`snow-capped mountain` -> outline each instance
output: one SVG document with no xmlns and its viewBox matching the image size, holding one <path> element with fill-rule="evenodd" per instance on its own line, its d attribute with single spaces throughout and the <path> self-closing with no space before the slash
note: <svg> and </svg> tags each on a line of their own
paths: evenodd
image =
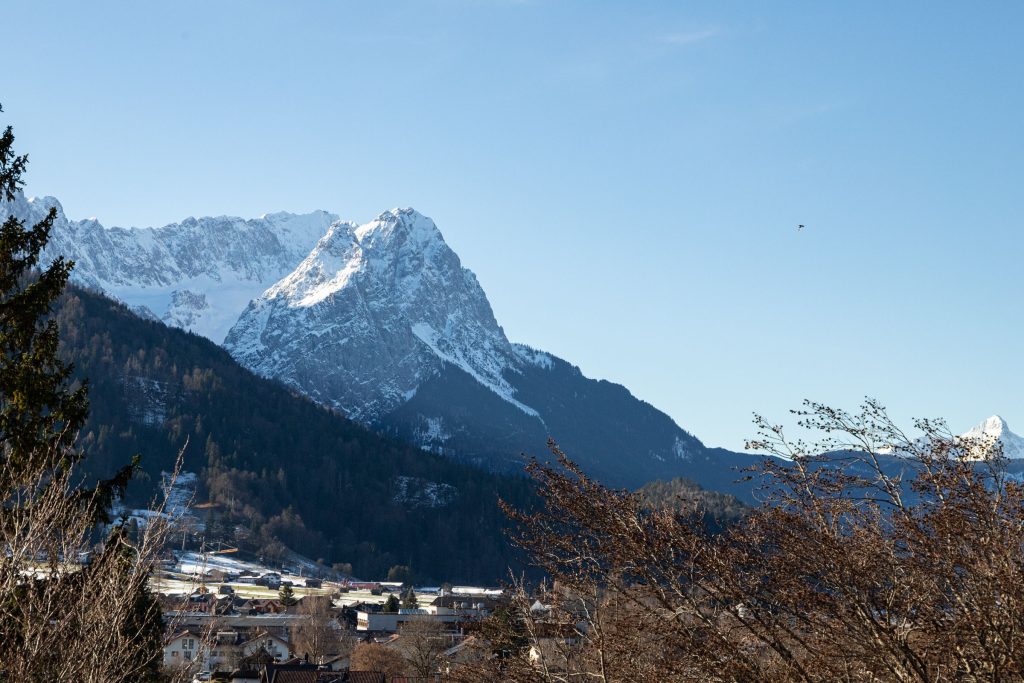
<svg viewBox="0 0 1024 683">
<path fill-rule="evenodd" d="M 220 344 L 248 302 L 292 270 L 338 217 L 321 211 L 303 215 L 277 213 L 247 220 L 230 217 L 191 218 L 159 228 L 106 228 L 94 219 L 70 221 L 55 197 L 26 199 L 20 195 L 13 203 L 0 203 L 0 221 L 11 213 L 35 223 L 53 207 L 58 213 L 43 260 L 62 255 L 76 262 L 72 281 L 100 290 L 128 304 L 140 315 L 193 331 Z"/>
<path fill-rule="evenodd" d="M 225 346 L 238 361 L 264 376 L 281 378 L 318 400 L 339 409 L 357 421 L 374 423 L 411 398 L 424 380 L 436 375 L 445 363 L 458 367 L 492 392 L 528 415 L 537 416 L 537 411 L 515 399 L 515 389 L 503 375 L 523 363 L 496 322 L 487 298 L 472 272 L 463 268 L 457 256 L 447 245 L 431 220 L 410 209 L 388 211 L 364 226 L 335 223 L 297 268 L 250 304 L 226 337 Z"/>
<path fill-rule="evenodd" d="M 1001 455 L 1011 460 L 1024 460 L 1024 438 L 1010 431 L 1006 421 L 1000 415 L 993 415 L 975 426 L 960 436 L 972 439 L 981 439 L 987 446 L 990 442 L 993 446 L 997 444 L 1001 447 Z"/>
<path fill-rule="evenodd" d="M 367 224 L 355 225 L 323 211 L 302 215 L 278 213 L 248 220 L 230 217 L 189 219 L 159 228 L 105 228 L 95 220 L 71 221 L 54 198 L 20 199 L 0 208 L 0 220 L 11 212 L 34 222 L 53 206 L 58 215 L 45 256 L 65 255 L 77 262 L 72 279 L 121 300 L 142 316 L 194 331 L 224 346 L 241 364 L 263 376 L 274 378 L 362 423 L 433 451 L 499 468 L 521 465 L 523 452 L 545 456 L 544 444 L 550 435 L 589 472 L 613 485 L 638 486 L 653 479 L 685 476 L 726 491 L 735 477 L 728 467 L 749 462 L 745 456 L 708 448 L 662 413 L 614 383 L 589 379 L 567 361 L 506 339 L 477 280 L 445 242 L 433 221 L 411 209 L 389 210 Z"/>
<path fill-rule="evenodd" d="M 250 304 L 226 337 L 225 347 L 240 363 L 265 376 L 277 378 L 352 418 L 431 450 L 491 465 L 520 464 L 522 452 L 539 453 L 550 434 L 607 480 L 631 484 L 694 469 L 706 452 L 702 444 L 654 408 L 636 399 L 619 385 L 587 379 L 575 367 L 551 355 L 507 340 L 479 283 L 446 243 L 433 221 L 411 209 L 389 210 L 363 226 L 335 223 L 299 265 Z"/>
<path fill-rule="evenodd" d="M 1010 430 L 1006 421 L 1000 415 L 993 415 L 956 437 L 964 441 L 957 444 L 959 454 L 969 460 L 984 460 L 997 453 L 1008 460 L 1017 461 L 1016 465 L 1024 465 L 1024 439 Z M 879 453 L 903 458 L 916 457 L 923 453 L 928 453 L 933 446 L 927 437 L 920 437 L 913 440 L 910 445 L 895 449 L 890 447 L 879 449 Z"/>
</svg>

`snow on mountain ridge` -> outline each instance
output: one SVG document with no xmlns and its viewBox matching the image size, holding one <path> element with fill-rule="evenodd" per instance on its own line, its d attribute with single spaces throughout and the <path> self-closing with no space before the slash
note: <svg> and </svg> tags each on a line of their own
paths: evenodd
<svg viewBox="0 0 1024 683">
<path fill-rule="evenodd" d="M 374 220 L 356 228 L 354 233 L 358 241 L 372 247 L 384 241 L 392 241 L 399 236 L 407 238 L 420 247 L 427 245 L 438 246 L 444 244 L 443 237 L 433 221 L 410 207 L 396 208 L 381 213 Z"/>
<path fill-rule="evenodd" d="M 960 434 L 955 438 L 962 440 L 958 447 L 964 450 L 963 457 L 969 460 L 983 460 L 993 455 L 998 447 L 1001 456 L 1011 460 L 1024 460 L 1024 438 L 1010 431 L 1007 423 L 1000 415 L 992 415 L 965 432 Z M 930 451 L 932 445 L 927 437 L 918 437 L 909 444 L 898 448 L 889 447 L 879 448 L 878 453 L 902 457 L 915 457 L 918 453 Z"/>
<path fill-rule="evenodd" d="M 248 302 L 296 266 L 338 216 L 320 210 L 308 214 L 272 213 L 254 220 L 225 216 L 188 219 L 158 228 L 106 228 L 94 219 L 74 221 L 67 218 L 59 201 L 52 197 L 26 198 L 20 194 L 12 203 L 0 203 L 0 220 L 12 214 L 33 223 L 43 218 L 51 207 L 58 213 L 43 260 L 62 255 L 76 262 L 71 280 L 102 291 L 163 322 L 197 332 L 219 344 Z"/>
<path fill-rule="evenodd" d="M 273 285 L 265 292 L 265 296 L 272 298 L 282 296 L 296 301 L 296 305 L 311 306 L 319 302 L 344 285 L 358 263 L 356 259 L 359 246 L 355 238 L 352 224 L 339 221 L 331 225 L 325 235 L 318 241 L 310 254 L 305 257 L 293 271 Z"/>
</svg>

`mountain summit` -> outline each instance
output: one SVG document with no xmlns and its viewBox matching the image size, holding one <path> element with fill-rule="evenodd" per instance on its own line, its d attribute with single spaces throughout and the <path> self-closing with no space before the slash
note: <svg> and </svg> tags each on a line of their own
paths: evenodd
<svg viewBox="0 0 1024 683">
<path fill-rule="evenodd" d="M 985 438 L 1001 446 L 1003 456 L 1012 460 L 1024 460 L 1024 438 L 1010 431 L 1007 423 L 1000 415 L 993 415 L 970 429 L 960 436 L 975 438 Z"/>
<path fill-rule="evenodd" d="M 335 223 L 296 268 L 248 305 L 228 334 L 224 346 L 239 362 L 262 375 L 275 378 L 361 422 L 432 451 L 498 468 L 522 466 L 522 452 L 538 453 L 551 435 L 598 476 L 617 484 L 638 485 L 653 478 L 677 476 L 697 465 L 689 459 L 705 454 L 703 445 L 657 410 L 633 397 L 622 386 L 586 379 L 578 369 L 551 355 L 507 340 L 475 275 L 463 265 L 430 218 L 410 208 L 387 211 L 363 226 Z"/>
<path fill-rule="evenodd" d="M 445 363 L 459 368 L 503 400 L 534 417 L 538 413 L 515 398 L 516 390 L 503 375 L 522 363 L 496 321 L 488 301 L 473 273 L 463 267 L 457 255 L 447 246 L 433 221 L 409 208 L 385 212 L 371 222 L 355 228 L 336 222 L 296 269 L 249 304 L 227 336 L 224 346 L 240 363 L 267 377 L 276 377 L 361 422 L 374 423 L 411 398 L 425 380 L 438 374 Z"/>
</svg>

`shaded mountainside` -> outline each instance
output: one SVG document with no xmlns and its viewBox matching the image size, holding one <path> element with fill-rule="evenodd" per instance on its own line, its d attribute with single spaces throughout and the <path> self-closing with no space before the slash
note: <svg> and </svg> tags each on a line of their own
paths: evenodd
<svg viewBox="0 0 1024 683">
<path fill-rule="evenodd" d="M 539 455 L 548 436 L 554 438 L 570 457 L 583 466 L 588 474 L 609 485 L 634 488 L 656 478 L 671 478 L 699 463 L 706 449 L 700 441 L 677 426 L 668 416 L 633 396 L 622 385 L 586 378 L 577 367 L 545 353 L 545 364 L 524 363 L 506 375 L 520 400 L 534 408 L 544 419 L 524 413 L 485 388 L 458 367 L 449 365 L 421 385 L 411 399 L 377 423 L 403 439 L 481 464 L 521 469 L 524 463 L 524 445 L 535 446 L 526 455 Z"/>
<path fill-rule="evenodd" d="M 215 526 L 225 533 L 237 526 L 239 541 L 255 549 L 282 543 L 301 553 L 331 562 L 351 562 L 357 575 L 379 576 L 394 564 L 410 565 L 420 577 L 456 581 L 500 580 L 516 561 L 501 532 L 506 522 L 496 503 L 499 496 L 522 506 L 532 498 L 526 479 L 488 473 L 376 434 L 270 380 L 262 379 L 239 366 L 225 351 L 204 338 L 137 317 L 125 307 L 95 293 L 72 288 L 55 314 L 62 331 L 62 353 L 90 383 L 91 415 L 80 439 L 97 471 L 111 469 L 135 453 L 141 453 L 149 482 L 157 481 L 160 470 L 169 468 L 186 438 L 185 469 L 201 473 L 202 493 L 221 505 L 225 515 Z M 131 494 L 137 503 L 147 500 L 154 488 L 139 483 Z"/>
</svg>

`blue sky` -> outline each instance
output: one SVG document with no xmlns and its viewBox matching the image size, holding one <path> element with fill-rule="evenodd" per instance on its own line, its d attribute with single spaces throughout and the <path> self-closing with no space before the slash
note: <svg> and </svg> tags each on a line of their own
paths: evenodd
<svg viewBox="0 0 1024 683">
<path fill-rule="evenodd" d="M 0 103 L 30 159 L 27 191 L 58 196 L 72 218 L 95 216 L 107 225 L 160 225 L 194 215 L 325 209 L 362 222 L 393 206 L 412 206 L 435 219 L 448 242 L 479 277 L 509 337 L 564 356 L 590 375 L 620 382 L 710 444 L 737 448 L 752 434 L 751 411 L 781 419 L 805 397 L 853 408 L 865 394 L 878 397 L 898 419 L 942 415 L 960 430 L 997 411 L 1024 433 L 1022 338 L 1024 99 L 1024 5 L 1017 3 L 632 2 L 475 0 L 399 2 L 14 2 L 3 6 L 5 68 L 0 75 Z"/>
</svg>

